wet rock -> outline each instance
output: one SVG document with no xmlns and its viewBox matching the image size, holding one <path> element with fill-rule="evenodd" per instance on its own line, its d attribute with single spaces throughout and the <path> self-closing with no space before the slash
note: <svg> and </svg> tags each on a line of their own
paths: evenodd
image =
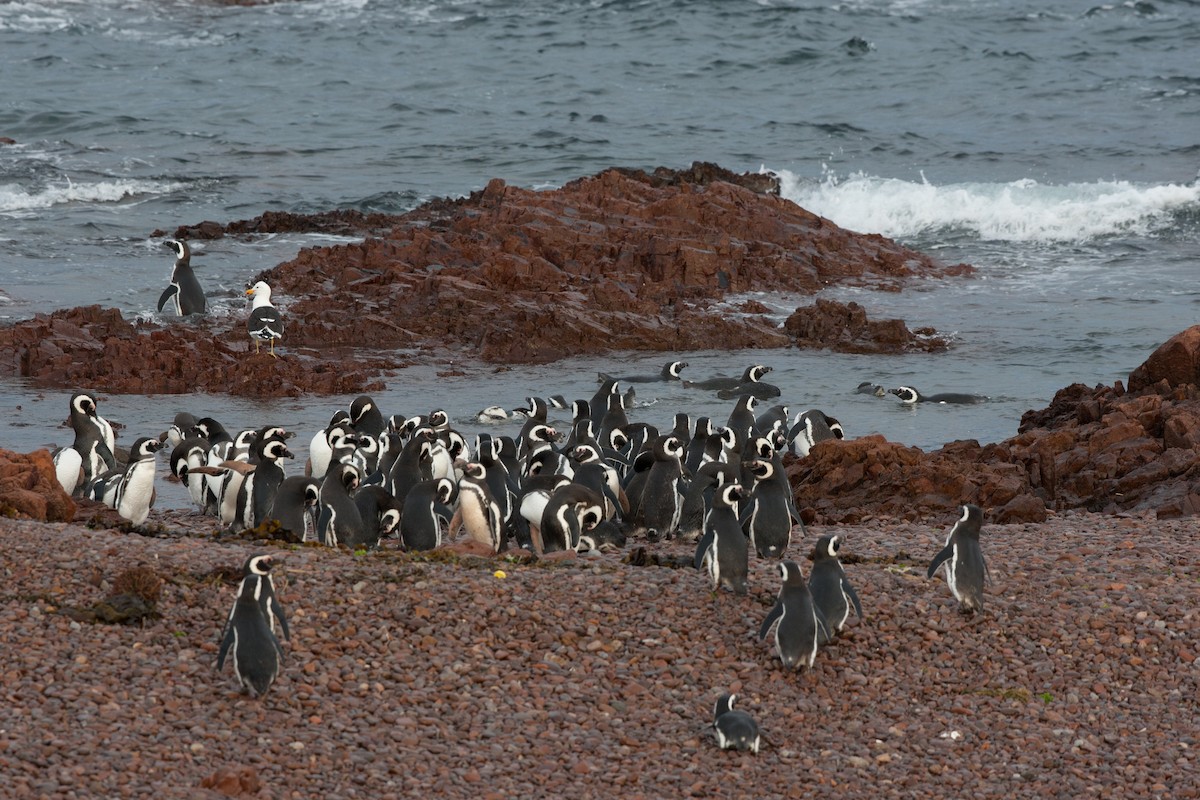
<svg viewBox="0 0 1200 800">
<path fill-rule="evenodd" d="M 75 517 L 76 507 L 74 502 L 58 483 L 50 453 L 44 449 L 25 454 L 0 449 L 0 514 L 43 521 L 58 522 L 70 521 Z"/>
<path fill-rule="evenodd" d="M 1200 383 L 1200 324 L 1178 333 L 1154 351 L 1147 360 L 1130 374 L 1128 380 L 1129 392 L 1139 392 L 1163 380 L 1172 388 L 1185 385 L 1195 385 Z"/>
<path fill-rule="evenodd" d="M 869 320 L 865 310 L 856 301 L 846 304 L 817 297 L 814 305 L 797 308 L 785 323 L 784 328 L 793 339 L 792 344 L 801 348 L 828 348 L 837 352 L 856 353 L 868 353 L 931 352 L 949 349 L 950 341 L 929 327 L 912 332 L 901 319 Z"/>
</svg>

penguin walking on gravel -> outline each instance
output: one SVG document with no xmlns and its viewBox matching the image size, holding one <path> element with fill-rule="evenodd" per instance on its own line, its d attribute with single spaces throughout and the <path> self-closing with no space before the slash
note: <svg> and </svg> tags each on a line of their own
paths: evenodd
<svg viewBox="0 0 1200 800">
<path fill-rule="evenodd" d="M 953 595 L 960 602 L 960 611 L 967 613 L 981 612 L 983 608 L 983 591 L 987 576 L 987 569 L 980 541 L 982 521 L 982 510 L 978 505 L 966 504 L 961 507 L 961 515 L 953 526 L 941 551 L 931 560 L 926 576 L 931 579 L 939 568 L 944 568 L 946 582 Z"/>
<path fill-rule="evenodd" d="M 145 522 L 156 497 L 154 482 L 156 470 L 156 453 L 163 446 L 157 438 L 143 437 L 138 439 L 130 449 L 129 461 L 122 470 L 115 470 L 97 478 L 85 488 L 85 494 L 91 499 L 101 502 L 117 511 L 119 515 L 136 526 Z"/>
<path fill-rule="evenodd" d="M 748 507 L 743 517 L 743 527 L 760 558 L 782 559 L 790 543 L 793 524 L 799 524 L 803 534 L 803 524 L 795 505 L 790 484 L 787 479 L 780 454 L 776 453 L 768 460 L 760 457 L 746 463 L 755 484 L 749 493 Z"/>
<path fill-rule="evenodd" d="M 749 551 L 747 539 L 738 520 L 738 503 L 744 497 L 741 484 L 734 482 L 719 486 L 715 493 L 712 508 L 705 517 L 704 533 L 697 546 L 694 563 L 697 568 L 707 566 L 714 591 L 723 585 L 738 595 L 746 595 L 748 587 L 748 569 Z"/>
<path fill-rule="evenodd" d="M 259 584 L 252 591 L 273 633 L 290 641 L 290 632 L 285 613 L 278 599 L 271 571 L 278 557 L 267 554 L 258 554 L 249 557 L 243 564 L 243 578 L 238 590 L 239 595 L 242 590 L 242 584 L 249 582 Z M 226 623 L 226 628 L 233 616 L 232 608 Z M 223 630 L 222 639 L 228 632 Z"/>
<path fill-rule="evenodd" d="M 738 695 L 731 693 L 723 693 L 716 702 L 714 708 L 712 725 L 718 746 L 723 750 L 732 749 L 740 751 L 747 751 L 757 754 L 762 743 L 757 723 L 748 713 L 733 708 Z"/>
<path fill-rule="evenodd" d="M 265 341 L 270 343 L 270 354 L 274 357 L 278 357 L 274 352 L 274 342 L 283 338 L 283 325 L 282 316 L 271 302 L 271 288 L 265 281 L 259 280 L 246 290 L 246 294 L 252 296 L 252 307 L 247 323 L 248 334 L 255 344 L 255 353 L 259 354 L 261 343 Z"/>
<path fill-rule="evenodd" d="M 237 598 L 227 620 L 216 663 L 218 671 L 222 669 L 227 656 L 232 656 L 233 669 L 240 686 L 254 698 L 260 698 L 266 694 L 277 677 L 284 654 L 281 644 L 272 630 L 271 622 L 262 605 L 263 582 L 256 575 L 244 577 L 239 588 Z"/>
<path fill-rule="evenodd" d="M 825 620 L 829 635 L 820 643 L 825 644 L 831 637 L 842 631 L 852 609 L 861 620 L 862 614 L 861 603 L 853 587 L 848 580 L 838 555 L 841 545 L 841 537 L 837 535 L 827 535 L 818 539 L 812 555 L 813 563 L 809 579 L 809 586 L 816 607 Z"/>
<path fill-rule="evenodd" d="M 173 301 L 175 313 L 181 316 L 196 314 L 204 314 L 206 310 L 206 296 L 190 264 L 191 252 L 190 247 L 186 241 L 170 239 L 163 242 L 163 246 L 170 248 L 176 256 L 170 282 L 159 298 L 157 309 L 162 312 L 167 303 Z"/>
<path fill-rule="evenodd" d="M 776 651 L 785 669 L 812 668 L 823 632 L 828 637 L 827 626 L 816 607 L 811 593 L 798 564 L 793 561 L 784 561 L 779 564 L 782 582 L 775 604 L 764 620 L 759 632 L 759 639 L 764 640 L 773 625 Z"/>
</svg>

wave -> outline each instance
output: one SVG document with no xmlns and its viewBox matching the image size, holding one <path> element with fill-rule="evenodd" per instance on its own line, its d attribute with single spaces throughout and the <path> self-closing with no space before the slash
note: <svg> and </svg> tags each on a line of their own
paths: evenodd
<svg viewBox="0 0 1200 800">
<path fill-rule="evenodd" d="M 12 213 L 44 209 L 67 203 L 113 203 L 139 196 L 168 194 L 186 188 L 185 183 L 139 180 L 120 180 L 111 182 L 89 183 L 76 183 L 68 181 L 64 186 L 52 186 L 34 190 L 28 190 L 16 184 L 0 185 L 0 213 Z"/>
<path fill-rule="evenodd" d="M 1032 242 L 1080 242 L 1115 235 L 1145 236 L 1169 230 L 1181 215 L 1194 214 L 1200 207 L 1200 181 L 1189 184 L 1140 185 L 1125 181 L 1107 181 L 1054 185 L 1027 179 L 1006 183 L 962 183 L 943 186 L 857 174 L 842 179 L 831 174 L 817 182 L 780 170 L 781 196 L 852 231 L 881 234 L 901 240 L 953 232 L 964 233 L 984 241 Z"/>
</svg>

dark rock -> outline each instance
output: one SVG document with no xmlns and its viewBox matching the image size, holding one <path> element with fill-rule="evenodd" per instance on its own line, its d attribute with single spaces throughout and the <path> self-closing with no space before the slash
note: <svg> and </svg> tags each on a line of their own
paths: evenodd
<svg viewBox="0 0 1200 800">
<path fill-rule="evenodd" d="M 936 334 L 930 327 L 911 332 L 901 319 L 869 320 L 865 310 L 857 302 L 844 303 L 818 298 L 812 306 L 799 307 L 785 322 L 784 328 L 793 338 L 793 345 L 802 348 L 828 348 L 838 352 L 855 353 L 893 353 L 919 351 L 930 352 L 949 349 L 949 340 Z"/>
</svg>

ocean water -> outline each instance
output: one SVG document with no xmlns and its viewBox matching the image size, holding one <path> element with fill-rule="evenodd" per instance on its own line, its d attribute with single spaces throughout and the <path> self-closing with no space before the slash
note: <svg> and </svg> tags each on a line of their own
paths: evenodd
<svg viewBox="0 0 1200 800">
<path fill-rule="evenodd" d="M 787 198 L 852 230 L 883 234 L 948 261 L 976 265 L 975 277 L 917 283 L 899 294 L 835 287 L 828 296 L 955 336 L 949 353 L 880 357 L 786 350 L 686 354 L 691 377 L 736 373 L 750 363 L 766 363 L 793 411 L 816 406 L 841 419 L 852 437 L 872 433 L 928 449 L 962 437 L 996 442 L 1014 434 L 1023 411 L 1044 407 L 1063 385 L 1121 381 L 1163 340 L 1198 321 L 1200 267 L 1200 5 L 1182 0 L 1126 3 L 910 0 L 849 0 L 842 2 L 627 0 L 558 3 L 546 0 L 306 1 L 237 8 L 180 0 L 0 0 L 0 135 L 16 142 L 0 146 L 0 323 L 58 308 L 97 303 L 149 317 L 171 271 L 171 255 L 151 233 L 209 219 L 225 222 L 276 210 L 303 212 L 340 208 L 401 212 L 433 197 L 466 195 L 496 177 L 527 187 L 550 188 L 609 167 L 685 167 L 695 160 L 780 175 Z M 530 393 L 590 397 L 597 372 L 655 372 L 669 355 L 635 354 L 508 370 L 465 364 L 466 377 L 438 378 L 439 364 L 396 373 L 377 399 L 385 412 L 418 413 L 443 406 L 473 434 L 472 412 L 496 402 L 514 408 Z M 178 409 L 216 416 L 230 427 L 275 422 L 297 428 L 304 443 L 347 398 L 251 401 L 219 397 L 122 397 L 99 387 L 102 413 L 125 425 L 121 441 L 164 429 Z M 241 288 L 254 274 L 330 237 L 273 236 L 198 243 L 194 261 L 217 314 L 244 314 Z M 68 443 L 66 392 L 41 392 L 9 379 L 0 383 L 0 445 L 20 450 Z M 731 404 L 683 387 L 644 385 L 633 417 L 667 425 L 677 409 L 724 419 Z M 861 380 L 939 391 L 976 391 L 992 398 L 978 407 L 912 407 L 852 393 Z M 758 297 L 783 317 L 811 298 Z"/>
</svg>

